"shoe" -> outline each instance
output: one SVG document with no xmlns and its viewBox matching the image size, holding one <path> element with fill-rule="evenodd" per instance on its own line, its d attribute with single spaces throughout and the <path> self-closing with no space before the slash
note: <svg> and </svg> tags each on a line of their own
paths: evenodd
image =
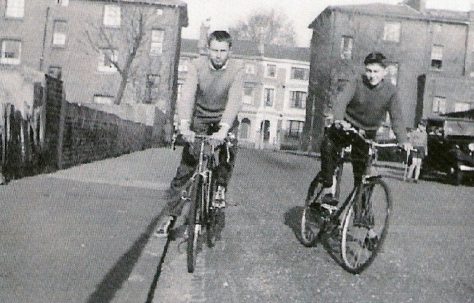
<svg viewBox="0 0 474 303">
<path fill-rule="evenodd" d="M 213 205 L 216 208 L 223 208 L 226 206 L 225 199 L 225 187 L 219 185 L 215 194 Z"/>
<path fill-rule="evenodd" d="M 171 224 L 175 219 L 176 218 L 172 216 L 168 216 L 160 223 L 158 228 L 155 232 L 155 236 L 161 238 L 168 237 L 169 233 L 169 228 Z"/>
<path fill-rule="evenodd" d="M 321 208 L 325 209 L 331 214 L 338 209 L 337 206 L 339 202 L 337 199 L 335 199 L 332 193 L 330 193 L 324 195 L 321 200 Z"/>
<path fill-rule="evenodd" d="M 364 241 L 365 248 L 366 246 L 369 251 L 374 251 L 378 245 L 379 239 L 376 233 L 371 229 L 370 229 Z"/>
</svg>

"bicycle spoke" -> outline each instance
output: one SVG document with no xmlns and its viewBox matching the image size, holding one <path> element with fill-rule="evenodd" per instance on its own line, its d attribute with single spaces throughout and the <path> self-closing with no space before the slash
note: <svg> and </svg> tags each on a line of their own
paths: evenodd
<svg viewBox="0 0 474 303">
<path fill-rule="evenodd" d="M 388 188 L 383 181 L 376 179 L 369 184 L 364 186 L 360 201 L 354 203 L 344 217 L 343 234 L 341 245 L 342 256 L 344 263 L 349 270 L 354 273 L 358 273 L 365 269 L 372 262 L 380 248 L 387 231 L 391 202 Z"/>
</svg>

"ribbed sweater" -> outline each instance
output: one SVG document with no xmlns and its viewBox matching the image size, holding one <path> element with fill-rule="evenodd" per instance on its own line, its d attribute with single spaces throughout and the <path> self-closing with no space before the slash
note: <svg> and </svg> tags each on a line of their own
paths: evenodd
<svg viewBox="0 0 474 303">
<path fill-rule="evenodd" d="M 406 128 L 403 116 L 402 105 L 399 99 L 396 87 L 387 81 L 383 80 L 376 86 L 372 87 L 365 79 L 363 75 L 345 85 L 344 89 L 337 97 L 337 101 L 334 107 L 334 116 L 335 120 L 340 120 L 345 119 L 357 127 L 366 130 L 377 130 L 385 120 L 387 111 L 389 113 L 393 130 L 397 138 L 398 142 L 403 143 L 407 141 Z"/>
<path fill-rule="evenodd" d="M 201 123 L 218 123 L 220 122 L 232 125 L 240 109 L 242 102 L 243 80 L 244 71 L 241 65 L 234 60 L 229 59 L 224 68 L 217 70 L 212 67 L 207 57 L 201 57 L 192 61 L 188 66 L 188 71 L 184 85 L 183 83 L 181 98 L 177 108 L 179 119 L 186 119 L 191 121 L 194 119 L 199 119 Z"/>
</svg>

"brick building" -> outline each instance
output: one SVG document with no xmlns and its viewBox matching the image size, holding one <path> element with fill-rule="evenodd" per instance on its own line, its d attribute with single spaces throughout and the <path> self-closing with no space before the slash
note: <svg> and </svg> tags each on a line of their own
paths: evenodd
<svg viewBox="0 0 474 303">
<path fill-rule="evenodd" d="M 401 99 L 404 104 L 404 115 L 407 128 L 415 126 L 421 119 L 447 112 L 458 111 L 474 108 L 474 65 L 474 12 L 460 12 L 425 9 L 425 0 L 410 0 L 397 5 L 379 4 L 336 6 L 328 6 L 309 26 L 313 31 L 311 46 L 311 65 L 309 95 L 306 111 L 306 126 L 304 132 L 304 140 L 310 149 L 318 150 L 326 114 L 331 112 L 332 103 L 338 91 L 350 77 L 363 72 L 362 60 L 370 51 L 380 51 L 386 55 L 390 61 L 389 70 L 389 78 L 399 89 Z M 381 132 L 388 131 L 389 118 L 387 118 L 386 128 L 382 127 Z"/>
<path fill-rule="evenodd" d="M 299 148 L 301 136 L 305 119 L 305 105 L 308 85 L 309 69 L 309 48 L 295 47 L 287 47 L 263 44 L 252 41 L 233 41 L 232 56 L 243 63 L 246 73 L 244 82 L 243 101 L 243 106 L 237 117 L 240 123 L 239 134 L 239 145 L 255 148 Z M 201 55 L 205 55 L 206 41 L 206 34 L 201 33 L 201 40 L 182 39 L 181 54 L 179 69 L 179 87 L 186 80 L 186 65 L 189 61 Z"/>
<path fill-rule="evenodd" d="M 91 103 L 112 104 L 117 96 L 122 78 L 119 70 L 128 70 L 126 87 L 123 91 L 122 103 L 147 103 L 157 105 L 162 112 L 173 113 L 176 94 L 178 58 L 182 27 L 187 25 L 187 8 L 185 3 L 178 0 L 127 0 L 115 1 L 93 0 L 0 0 L 0 41 L 1 45 L 0 68 L 8 69 L 23 65 L 60 77 L 63 81 L 68 101 L 78 103 Z M 143 33 L 136 48 L 133 62 L 129 64 L 131 40 L 137 37 L 140 29 Z"/>
</svg>

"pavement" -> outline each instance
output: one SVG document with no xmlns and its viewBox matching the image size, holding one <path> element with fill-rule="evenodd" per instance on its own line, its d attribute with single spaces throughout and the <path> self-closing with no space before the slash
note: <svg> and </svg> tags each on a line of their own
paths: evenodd
<svg viewBox="0 0 474 303">
<path fill-rule="evenodd" d="M 133 153 L 77 166 L 52 173 L 13 180 L 7 185 L 0 187 L 0 200 L 2 204 L 0 215 L 0 227 L 2 242 L 0 249 L 0 302 L 146 302 L 156 282 L 160 264 L 168 243 L 167 239 L 158 238 L 153 235 L 165 203 L 165 192 L 178 164 L 180 152 L 165 148 L 157 148 Z"/>
</svg>

